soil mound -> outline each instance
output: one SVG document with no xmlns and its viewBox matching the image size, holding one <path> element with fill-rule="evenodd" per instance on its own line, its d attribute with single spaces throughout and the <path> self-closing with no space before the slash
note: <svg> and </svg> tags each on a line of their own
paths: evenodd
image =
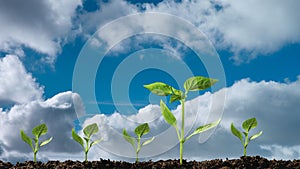
<svg viewBox="0 0 300 169">
<path fill-rule="evenodd" d="M 21 163 L 17 163 L 14 165 L 8 162 L 4 162 L 0 161 L 0 169 L 63 169 L 99 169 L 97 168 L 106 169 L 155 169 L 217 169 L 263 169 L 267 168 L 274 169 L 300 169 L 300 160 L 290 160 L 286 161 L 282 160 L 268 160 L 259 156 L 253 157 L 241 157 L 240 159 L 224 160 L 218 159 L 207 161 L 198 162 L 196 161 L 190 161 L 188 162 L 184 160 L 182 165 L 179 164 L 179 160 L 162 160 L 154 162 L 152 161 L 143 162 L 135 163 L 131 163 L 119 161 L 114 161 L 101 159 L 98 161 L 92 161 L 86 162 L 74 161 L 68 160 L 63 162 L 57 161 L 49 161 L 45 163 L 39 162 L 28 161 Z"/>
</svg>

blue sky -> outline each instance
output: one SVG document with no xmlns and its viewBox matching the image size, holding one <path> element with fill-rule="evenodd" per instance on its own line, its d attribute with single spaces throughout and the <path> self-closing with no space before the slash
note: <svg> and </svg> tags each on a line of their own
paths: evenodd
<svg viewBox="0 0 300 169">
<path fill-rule="evenodd" d="M 141 155 L 145 160 L 150 159 L 179 158 L 175 141 L 167 146 L 168 142 L 167 138 L 173 134 L 160 116 L 158 104 L 160 99 L 169 100 L 149 93 L 142 85 L 158 81 L 162 81 L 182 90 L 182 82 L 192 75 L 214 75 L 221 80 L 213 89 L 189 94 L 188 113 L 205 113 L 197 118 L 188 118 L 191 122 L 191 128 L 223 115 L 221 123 L 206 143 L 200 141 L 208 136 L 203 135 L 192 140 L 186 151 L 186 158 L 199 160 L 217 158 L 237 158 L 241 153 L 241 146 L 237 139 L 231 136 L 229 128 L 231 122 L 239 124 L 248 117 L 257 116 L 260 130 L 264 130 L 262 137 L 254 141 L 249 151 L 252 156 L 258 154 L 268 158 L 291 159 L 300 158 L 300 135 L 289 135 L 285 130 L 297 132 L 299 115 L 300 59 L 300 25 L 297 21 L 299 2 L 290 0 L 285 2 L 268 0 L 263 2 L 257 1 L 176 1 L 168 0 L 164 1 L 112 0 L 107 1 L 97 0 L 69 0 L 62 2 L 45 1 L 41 2 L 30 1 L 26 3 L 12 1 L 0 3 L 0 22 L 2 26 L 0 36 L 0 128 L 6 129 L 0 135 L 0 160 L 19 161 L 31 159 L 29 148 L 18 138 L 18 132 L 21 128 L 29 132 L 32 127 L 44 121 L 49 127 L 49 135 L 55 135 L 56 140 L 43 150 L 38 158 L 42 160 L 53 159 L 81 159 L 80 148 L 70 137 L 70 131 L 77 119 L 83 117 L 81 126 L 95 121 L 101 129 L 98 136 L 105 137 L 104 142 L 91 152 L 91 159 L 97 159 L 101 153 L 104 158 L 132 161 L 132 156 L 119 134 L 123 127 L 133 130 L 136 125 L 148 121 L 153 130 L 150 134 L 161 140 L 154 143 L 153 148 L 149 145 Z M 180 108 L 179 103 L 168 104 L 176 116 Z M 220 147 L 220 143 L 228 138 L 229 147 Z M 194 145 L 199 146 L 200 153 L 192 149 Z M 63 128 L 61 133 L 54 133 L 57 128 Z M 166 149 L 160 149 L 160 145 L 164 145 Z M 16 135 L 9 135 L 13 130 Z M 23 119 L 27 123 L 19 123 Z M 287 137 L 291 138 L 286 140 L 281 139 Z M 64 142 L 63 146 L 58 143 Z M 133 35 L 128 37 L 122 35 Z"/>
</svg>

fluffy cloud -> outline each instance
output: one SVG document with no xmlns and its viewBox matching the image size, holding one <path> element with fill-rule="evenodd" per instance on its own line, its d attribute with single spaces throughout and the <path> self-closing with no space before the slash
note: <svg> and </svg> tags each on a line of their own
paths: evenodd
<svg viewBox="0 0 300 169">
<path fill-rule="evenodd" d="M 44 100 L 43 97 L 43 89 L 35 80 L 30 73 L 27 72 L 18 57 L 13 55 L 8 55 L 0 59 L 0 108 L 0 126 L 1 130 L 0 135 L 0 158 L 14 162 L 18 161 L 27 160 L 32 156 L 28 154 L 31 151 L 29 146 L 22 141 L 19 134 L 20 130 L 23 129 L 27 134 L 31 135 L 31 131 L 33 127 L 41 123 L 47 123 L 49 133 L 45 138 L 52 136 L 55 138 L 47 147 L 41 149 L 54 151 L 59 155 L 61 153 L 70 153 L 79 152 L 80 148 L 71 138 L 71 130 L 74 126 L 74 122 L 77 118 L 76 113 L 84 113 L 84 108 L 80 97 L 77 93 L 68 92 L 60 93 L 50 99 Z M 49 157 L 43 156 L 39 156 L 39 159 L 46 159 Z"/>
<path fill-rule="evenodd" d="M 48 145 L 42 148 L 41 147 L 41 151 L 48 151 L 57 153 L 58 155 L 61 153 L 71 153 L 78 152 L 82 149 L 72 140 L 71 135 L 71 130 L 74 126 L 74 121 L 77 117 L 74 107 L 75 104 L 81 104 L 79 95 L 75 93 L 69 92 L 64 92 L 57 95 L 45 101 L 32 101 L 24 104 L 18 105 L 13 106 L 10 110 L 0 112 L 0 126 L 1 130 L 0 137 L 1 147 L 5 150 L 1 156 L 9 160 L 15 161 L 14 157 L 22 158 L 27 160 L 31 157 L 25 154 L 32 152 L 29 146 L 21 140 L 19 133 L 21 129 L 25 131 L 28 135 L 31 135 L 31 131 L 33 127 L 39 124 L 44 123 L 48 126 L 48 134 L 40 138 L 42 139 L 49 138 L 51 135 L 55 139 Z M 41 156 L 41 158 L 47 158 L 42 156 Z M 78 102 L 74 102 L 75 99 Z"/>
<path fill-rule="evenodd" d="M 180 2 L 176 2 L 172 0 L 166 0 L 155 5 L 146 3 L 139 5 L 133 5 L 123 1 L 119 3 L 112 1 L 108 3 L 100 3 L 100 9 L 91 13 L 86 13 L 83 17 L 83 27 L 85 31 L 91 28 L 99 28 L 105 24 L 119 17 L 140 12 L 155 12 L 168 13 L 183 18 L 197 26 L 202 31 L 203 31 L 218 49 L 224 49 L 232 52 L 232 59 L 237 63 L 246 62 L 257 57 L 259 55 L 266 55 L 277 51 L 286 45 L 300 42 L 300 26 L 298 19 L 299 11 L 297 7 L 300 5 L 299 1 L 288 0 L 283 2 L 279 0 L 267 0 L 263 2 L 258 0 L 250 1 L 227 0 L 223 1 L 216 0 L 210 1 L 196 1 L 184 0 Z M 155 19 L 151 20 L 145 18 L 132 24 L 143 25 L 150 23 L 161 29 L 167 29 L 171 32 L 180 29 L 166 22 L 157 24 Z M 167 50 L 178 50 L 171 46 L 167 40 L 163 41 Z M 110 36 L 115 39 L 114 31 L 129 31 L 123 28 L 122 30 L 116 28 L 116 30 L 112 30 L 111 34 L 103 35 Z M 193 37 L 188 38 L 191 42 Z M 133 32 L 138 30 L 129 30 Z M 130 25 L 128 29 L 132 28 Z M 143 39 L 144 41 L 149 39 Z M 124 44 L 123 49 L 126 44 Z"/>
<path fill-rule="evenodd" d="M 242 155 L 242 146 L 238 139 L 233 136 L 230 131 L 230 123 L 232 122 L 240 128 L 241 123 L 246 119 L 252 117 L 256 117 L 258 121 L 258 128 L 253 131 L 253 133 L 263 130 L 264 134 L 248 146 L 248 155 L 261 155 L 268 158 L 287 159 L 299 158 L 299 137 L 292 133 L 297 133 L 300 126 L 297 120 L 299 117 L 298 111 L 300 107 L 297 102 L 300 98 L 300 92 L 297 90 L 300 86 L 300 79 L 292 83 L 279 83 L 271 81 L 252 82 L 248 79 L 244 79 L 237 82 L 233 86 L 221 90 L 213 94 L 207 93 L 192 100 L 186 102 L 186 128 L 191 129 L 196 127 L 205 123 L 208 112 L 215 113 L 211 106 L 212 101 L 217 102 L 221 100 L 213 100 L 219 97 L 213 97 L 223 92 L 227 93 L 223 117 L 220 125 L 209 140 L 203 143 L 203 138 L 205 134 L 193 138 L 186 142 L 185 149 L 185 158 L 190 159 L 201 160 L 213 158 L 237 158 Z M 96 151 L 104 150 L 113 154 L 118 154 L 126 158 L 133 157 L 134 154 L 129 144 L 124 141 L 121 134 L 122 128 L 127 128 L 128 131 L 133 131 L 135 126 L 144 121 L 148 114 L 151 120 L 148 121 L 151 128 L 150 136 L 157 136 L 156 140 L 151 144 L 147 145 L 141 152 L 141 157 L 154 160 L 172 158 L 178 158 L 177 138 L 173 128 L 169 128 L 161 116 L 153 119 L 159 111 L 158 106 L 149 106 L 140 110 L 138 114 L 130 117 L 115 113 L 111 116 L 97 115 L 86 121 L 86 123 L 96 122 L 103 129 L 100 133 L 108 140 L 100 144 L 101 148 L 92 150 L 96 154 L 100 154 Z M 172 112 L 179 118 L 180 116 L 180 106 Z M 195 112 L 201 113 L 196 118 Z"/>
<path fill-rule="evenodd" d="M 0 40 L 0 50 L 10 53 L 20 54 L 24 54 L 23 47 L 27 47 L 48 56 L 43 60 L 52 64 L 55 59 L 57 53 L 61 50 L 60 46 L 73 28 L 72 21 L 77 7 L 81 5 L 81 0 L 69 0 L 56 2 L 50 0 L 46 1 L 31 0 L 29 1 L 18 1 L 14 0 L 10 1 L 0 1 L 0 21 L 1 25 Z"/>
<path fill-rule="evenodd" d="M 26 103 L 30 101 L 41 99 L 43 94 L 43 87 L 36 83 L 36 81 L 32 76 L 31 74 L 27 73 L 27 72 L 20 60 L 19 60 L 17 56 L 12 55 L 8 55 L 3 58 L 0 59 L 0 80 L 1 78 L 0 85 L 0 106 L 10 106 L 17 103 Z"/>
<path fill-rule="evenodd" d="M 231 0 L 221 1 L 217 0 L 211 1 L 193 1 L 185 0 L 177 4 L 175 1 L 164 1 L 156 6 L 152 5 L 146 5 L 146 11 L 157 11 L 170 13 L 184 18 L 196 25 L 210 38 L 219 49 L 228 49 L 233 52 L 234 56 L 232 58 L 237 62 L 248 61 L 254 58 L 258 55 L 265 55 L 276 51 L 289 44 L 298 43 L 300 42 L 300 25 L 297 17 L 299 13 L 298 7 L 300 2 L 291 0 L 283 2 L 279 0 L 269 0 L 262 2 L 258 0 L 252 1 L 245 1 Z M 254 8 L 256 12 L 252 12 Z"/>
<path fill-rule="evenodd" d="M 201 96 L 186 102 L 186 132 L 206 123 L 210 113 L 214 114 L 219 113 L 224 102 L 218 96 L 225 92 L 227 96 L 226 98 L 224 112 L 221 123 L 213 133 L 208 141 L 204 137 L 208 138 L 206 134 L 194 137 L 186 142 L 185 147 L 184 158 L 191 160 L 200 160 L 216 158 L 237 158 L 242 155 L 242 146 L 238 139 L 233 136 L 230 131 L 230 123 L 233 122 L 238 128 L 245 119 L 252 117 L 256 117 L 258 121 L 258 128 L 253 131 L 254 133 L 260 130 L 264 131 L 263 135 L 248 146 L 248 155 L 260 155 L 268 158 L 285 159 L 290 159 L 299 158 L 299 137 L 292 133 L 297 133 L 300 126 L 298 122 L 299 116 L 298 110 L 300 108 L 297 102 L 300 98 L 300 94 L 299 90 L 300 84 L 300 77 L 297 81 L 288 83 L 281 83 L 270 81 L 253 82 L 248 79 L 243 79 L 237 82 L 232 86 L 221 90 L 212 94 L 208 92 Z M 49 130 L 47 137 L 54 136 L 53 142 L 42 149 L 40 159 L 46 158 L 64 160 L 69 158 L 74 159 L 82 159 L 81 147 L 71 139 L 70 130 L 74 127 L 73 120 L 77 119 L 74 106 L 78 106 L 81 108 L 75 110 L 84 110 L 81 100 L 79 95 L 69 92 L 65 92 L 57 95 L 45 101 L 33 101 L 26 104 L 17 105 L 8 111 L 0 111 L 0 125 L 1 129 L 0 138 L 0 144 L 3 150 L 1 158 L 11 160 L 16 158 L 19 160 L 31 158 L 29 154 L 30 148 L 22 142 L 19 136 L 19 130 L 23 129 L 28 132 L 37 124 L 43 122 L 48 124 Z M 139 155 L 145 160 L 151 159 L 155 160 L 173 158 L 178 158 L 179 151 L 176 133 L 173 128 L 169 127 L 160 115 L 160 111 L 158 105 L 149 105 L 139 111 L 137 115 L 126 116 L 116 112 L 111 115 L 92 115 L 82 122 L 82 126 L 92 123 L 98 123 L 100 131 L 93 138 L 103 137 L 104 141 L 92 148 L 88 159 L 95 160 L 103 158 L 132 161 L 134 160 L 134 153 L 131 146 L 123 138 L 121 129 L 126 128 L 132 136 L 134 135 L 133 130 L 139 123 L 148 122 L 151 128 L 150 133 L 145 138 L 156 136 L 154 142 L 144 147 Z M 180 106 L 172 112 L 179 118 L 181 108 Z M 216 102 L 217 108 L 211 103 Z M 82 130 L 78 133 L 82 134 Z"/>
</svg>

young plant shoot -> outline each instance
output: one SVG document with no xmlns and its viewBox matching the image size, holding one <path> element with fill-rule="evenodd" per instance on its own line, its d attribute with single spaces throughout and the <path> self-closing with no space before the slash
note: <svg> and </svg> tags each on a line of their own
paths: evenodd
<svg viewBox="0 0 300 169">
<path fill-rule="evenodd" d="M 87 160 L 87 156 L 89 151 L 92 146 L 102 141 L 102 138 L 94 141 L 91 141 L 91 136 L 99 131 L 98 127 L 96 123 L 94 123 L 87 126 L 83 129 L 83 134 L 84 132 L 85 137 L 81 137 L 76 133 L 74 127 L 72 130 L 72 135 L 73 139 L 77 142 L 83 147 L 85 155 L 85 163 Z M 84 143 L 83 138 L 85 141 L 85 145 L 84 147 Z"/>
<path fill-rule="evenodd" d="M 246 149 L 250 141 L 253 140 L 258 137 L 264 132 L 262 131 L 259 132 L 259 133 L 252 135 L 249 139 L 249 131 L 252 129 L 256 128 L 258 123 L 257 122 L 256 118 L 251 118 L 249 119 L 244 121 L 242 125 L 242 126 L 244 130 L 242 133 L 236 128 L 232 122 L 231 125 L 231 130 L 232 134 L 239 138 L 239 139 L 243 145 L 244 151 L 244 156 L 246 156 Z M 246 138 L 243 138 L 242 134 L 243 133 L 245 137 Z"/>
<path fill-rule="evenodd" d="M 221 120 L 215 121 L 215 122 L 198 127 L 195 131 L 188 136 L 186 137 L 185 135 L 184 122 L 184 117 L 185 101 L 188 95 L 188 92 L 193 91 L 197 91 L 206 89 L 210 87 L 218 81 L 218 80 L 210 78 L 208 78 L 200 76 L 196 76 L 190 78 L 185 81 L 184 86 L 185 91 L 178 90 L 169 85 L 166 84 L 161 82 L 156 82 L 148 85 L 144 85 L 144 87 L 151 91 L 153 93 L 160 96 L 169 96 L 170 94 L 170 103 L 177 101 L 179 101 L 180 102 L 182 107 L 181 116 L 182 121 L 181 126 L 181 130 L 179 130 L 177 125 L 177 121 L 175 117 L 171 112 L 164 102 L 161 99 L 160 104 L 160 106 L 162 114 L 166 122 L 175 128 L 178 138 L 180 145 L 180 164 L 182 164 L 183 155 L 184 143 L 193 136 L 200 133 L 208 130 L 218 125 L 220 121 Z"/>
<path fill-rule="evenodd" d="M 35 137 L 31 139 L 29 136 L 28 137 L 22 129 L 20 132 L 20 133 L 22 140 L 26 143 L 32 148 L 34 155 L 34 162 L 36 162 L 36 155 L 40 147 L 41 147 L 47 144 L 51 141 L 53 137 L 49 138 L 49 139 L 44 141 L 40 143 L 39 144 L 39 140 L 40 136 L 45 135 L 48 131 L 46 124 L 42 124 L 33 128 L 32 133 Z M 31 141 L 34 141 L 34 147 L 33 144 L 32 144 L 33 142 Z"/>
<path fill-rule="evenodd" d="M 138 162 L 138 155 L 141 149 L 141 147 L 146 145 L 150 143 L 154 140 L 154 137 L 150 138 L 152 139 L 147 140 L 141 144 L 141 137 L 144 135 L 149 133 L 150 129 L 147 122 L 136 127 L 134 132 L 137 136 L 137 138 L 131 137 L 127 132 L 125 128 L 123 130 L 123 135 L 124 139 L 130 143 L 133 147 L 136 153 L 136 162 Z M 136 139 L 137 144 L 136 146 L 135 141 Z"/>
</svg>

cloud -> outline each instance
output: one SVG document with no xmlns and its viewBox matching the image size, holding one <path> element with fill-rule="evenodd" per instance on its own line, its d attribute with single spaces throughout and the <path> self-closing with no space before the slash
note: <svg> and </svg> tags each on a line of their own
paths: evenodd
<svg viewBox="0 0 300 169">
<path fill-rule="evenodd" d="M 203 141 L 207 134 L 193 137 L 185 143 L 184 158 L 190 160 L 200 160 L 220 158 L 237 158 L 242 155 L 242 143 L 230 133 L 230 123 L 233 122 L 240 130 L 242 121 L 251 117 L 256 117 L 258 121 L 258 127 L 251 134 L 263 130 L 263 135 L 249 144 L 247 154 L 252 155 L 260 155 L 268 158 L 285 159 L 299 158 L 299 137 L 293 133 L 298 133 L 299 105 L 297 101 L 300 100 L 300 76 L 296 82 L 283 83 L 268 81 L 254 82 L 249 79 L 242 79 L 230 87 L 222 89 L 212 94 L 208 92 L 196 98 L 186 102 L 185 115 L 186 133 L 190 133 L 195 128 L 206 123 L 210 112 L 217 118 L 223 103 L 219 96 L 225 92 L 226 98 L 224 112 L 221 123 L 207 141 Z M 0 143 L 3 152 L 0 159 L 6 159 L 11 161 L 31 158 L 29 146 L 21 141 L 18 130 L 23 129 L 28 133 L 36 125 L 42 122 L 46 123 L 49 129 L 49 133 L 45 138 L 53 136 L 53 141 L 48 145 L 42 148 L 38 159 L 54 159 L 65 160 L 69 158 L 76 160 L 82 160 L 83 156 L 81 146 L 72 140 L 70 131 L 74 126 L 74 121 L 77 117 L 74 107 L 77 106 L 76 110 L 85 111 L 79 95 L 71 92 L 64 92 L 44 101 L 33 101 L 12 107 L 10 110 L 1 110 L 0 115 Z M 89 159 L 94 160 L 105 158 L 116 160 L 134 161 L 134 152 L 132 148 L 123 138 L 121 129 L 125 128 L 134 137 L 134 128 L 139 124 L 145 122 L 149 123 L 151 130 L 149 134 L 145 135 L 145 138 L 156 137 L 154 141 L 141 149 L 140 156 L 143 160 L 159 160 L 179 157 L 179 147 L 175 130 L 166 123 L 161 115 L 159 105 L 149 105 L 139 110 L 136 115 L 126 116 L 116 112 L 111 115 L 99 114 L 86 116 L 86 120 L 82 121 L 82 126 L 92 123 L 98 123 L 99 131 L 92 139 L 101 138 L 105 139 L 90 150 Z M 177 119 L 180 119 L 180 105 L 173 112 Z M 78 134 L 83 134 L 81 129 Z"/>
<path fill-rule="evenodd" d="M 270 156 L 272 159 L 280 157 L 281 158 L 287 160 L 295 159 L 299 159 L 300 157 L 300 145 L 292 146 L 283 146 L 274 144 L 272 145 L 264 145 L 260 146 L 261 149 L 269 151 L 271 154 Z"/>
<path fill-rule="evenodd" d="M 28 160 L 29 154 L 31 150 L 29 146 L 21 140 L 19 133 L 21 129 L 30 136 L 32 128 L 42 123 L 46 124 L 48 128 L 48 135 L 40 137 L 42 140 L 53 136 L 52 142 L 46 146 L 41 148 L 41 155 L 45 152 L 54 152 L 58 154 L 63 153 L 75 153 L 81 152 L 81 147 L 77 145 L 78 144 L 71 139 L 71 129 L 74 128 L 74 120 L 77 119 L 76 113 L 74 107 L 76 105 L 82 105 L 79 94 L 68 92 L 64 92 L 58 94 L 51 98 L 44 101 L 40 100 L 41 101 L 36 100 L 19 105 L 15 105 L 9 110 L 0 112 L 0 126 L 1 130 L 0 137 L 1 146 L 4 151 L 1 156 L 4 158 L 15 161 L 15 157 L 21 159 Z M 37 156 L 40 158 L 45 159 L 49 158 L 46 156 Z"/>
<path fill-rule="evenodd" d="M 99 10 L 82 15 L 83 31 L 90 34 L 89 30 L 95 30 L 119 17 L 140 12 L 158 12 L 170 14 L 181 17 L 192 23 L 207 35 L 217 49 L 222 50 L 227 50 L 232 53 L 232 59 L 237 63 L 247 62 L 261 55 L 267 55 L 277 51 L 290 44 L 300 43 L 300 25 L 298 21 L 299 9 L 300 2 L 291 0 L 283 2 L 279 0 L 267 0 L 263 2 L 257 0 L 251 1 L 249 0 L 245 1 L 231 0 L 221 1 L 217 0 L 209 1 L 196 1 L 185 0 L 178 2 L 171 0 L 167 0 L 156 4 L 146 3 L 134 5 L 124 1 L 120 3 L 113 1 L 106 3 L 99 3 L 101 7 Z M 110 34 L 102 35 L 109 45 L 112 38 L 116 38 L 116 32 L 132 31 L 137 32 L 141 30 L 134 30 L 132 24 L 141 25 L 141 28 L 147 24 L 154 25 L 160 29 L 166 29 L 170 32 L 175 31 L 179 32 L 180 27 L 175 27 L 167 22 L 155 22 L 158 20 L 149 20 L 149 18 L 143 18 L 132 23 L 125 29 L 113 29 Z M 168 50 L 175 51 L 179 51 L 176 47 L 172 47 L 168 41 L 164 40 L 163 42 Z M 192 42 L 193 36 L 187 37 L 188 41 Z M 122 48 L 127 47 L 125 43 Z M 199 46 L 199 44 L 194 44 L 194 46 Z M 140 39 L 146 41 L 149 39 Z M 184 33 L 182 36 L 186 36 Z"/>
<path fill-rule="evenodd" d="M 25 1 L 19 1 L 14 0 L 10 1 L 0 1 L 0 21 L 1 25 L 0 40 L 0 50 L 4 52 L 24 55 L 23 47 L 26 47 L 45 55 L 48 56 L 42 59 L 46 62 L 53 63 L 55 60 L 56 56 L 61 50 L 61 46 L 69 35 L 72 29 L 74 29 L 72 20 L 75 15 L 76 9 L 82 4 L 81 0 L 69 0 L 57 2 L 51 1 L 44 1 L 32 0 L 24 2 Z"/>
<path fill-rule="evenodd" d="M 262 2 L 258 0 L 252 1 L 245 1 L 231 0 L 221 1 L 217 0 L 211 1 L 191 1 L 185 0 L 179 3 L 172 1 L 164 1 L 156 5 L 145 4 L 146 11 L 157 11 L 170 13 L 182 17 L 196 25 L 201 30 L 210 38 L 218 49 L 228 49 L 234 54 L 232 58 L 238 63 L 251 60 L 260 55 L 266 55 L 277 51 L 286 45 L 300 42 L 300 25 L 298 21 L 299 9 L 296 7 L 300 5 L 299 1 L 289 1 L 283 2 L 279 0 L 269 0 Z M 254 8 L 256 12 L 252 12 Z"/>
<path fill-rule="evenodd" d="M 299 158 L 299 137 L 292 133 L 297 133 L 300 126 L 297 120 L 299 117 L 298 111 L 300 107 L 297 102 L 300 98 L 300 92 L 297 90 L 300 86 L 300 79 L 294 82 L 288 83 L 280 83 L 272 81 L 268 81 L 254 82 L 249 79 L 243 79 L 238 81 L 232 86 L 221 90 L 213 94 L 207 93 L 192 100 L 186 101 L 186 132 L 206 123 L 207 116 L 211 113 L 218 113 L 219 109 L 215 107 L 211 107 L 212 102 L 220 102 L 218 95 L 223 92 L 227 94 L 222 121 L 209 140 L 203 142 L 203 137 L 208 137 L 205 134 L 194 137 L 185 143 L 185 147 L 184 158 L 191 160 L 202 160 L 220 158 L 237 158 L 243 154 L 242 145 L 238 139 L 231 134 L 230 127 L 232 121 L 240 130 L 242 121 L 252 117 L 256 117 L 258 121 L 258 126 L 255 130 L 250 132 L 251 135 L 263 129 L 263 135 L 249 144 L 248 149 L 248 155 L 260 155 L 270 159 L 274 158 L 279 159 L 290 159 Z M 155 141 L 142 149 L 140 156 L 144 159 L 161 160 L 159 159 L 179 158 L 179 151 L 177 137 L 173 129 L 168 126 L 160 114 L 159 106 L 155 105 L 150 105 L 140 110 L 136 115 L 127 116 L 117 113 L 110 115 L 96 115 L 85 121 L 85 124 L 96 122 L 102 130 L 98 136 L 105 136 L 105 141 L 101 143 L 96 149 L 92 150 L 94 154 L 99 154 L 103 150 L 109 153 L 103 158 L 116 158 L 110 154 L 122 155 L 123 159 L 130 160 L 135 157 L 131 146 L 124 141 L 121 131 L 124 127 L 134 136 L 133 130 L 139 124 L 145 122 L 149 123 L 151 130 L 150 134 L 146 137 L 156 136 Z M 180 106 L 172 112 L 180 120 Z M 197 117 L 195 113 L 199 113 Z M 222 103 L 216 104 L 221 105 Z"/>
<path fill-rule="evenodd" d="M 5 57 L 0 59 L 0 80 L 1 78 L 0 85 L 0 106 L 11 106 L 14 104 L 19 104 L 41 99 L 43 94 L 43 87 L 37 83 L 35 78 L 33 78 L 31 74 L 27 72 L 23 65 L 17 56 L 13 55 L 6 55 Z"/>
</svg>

